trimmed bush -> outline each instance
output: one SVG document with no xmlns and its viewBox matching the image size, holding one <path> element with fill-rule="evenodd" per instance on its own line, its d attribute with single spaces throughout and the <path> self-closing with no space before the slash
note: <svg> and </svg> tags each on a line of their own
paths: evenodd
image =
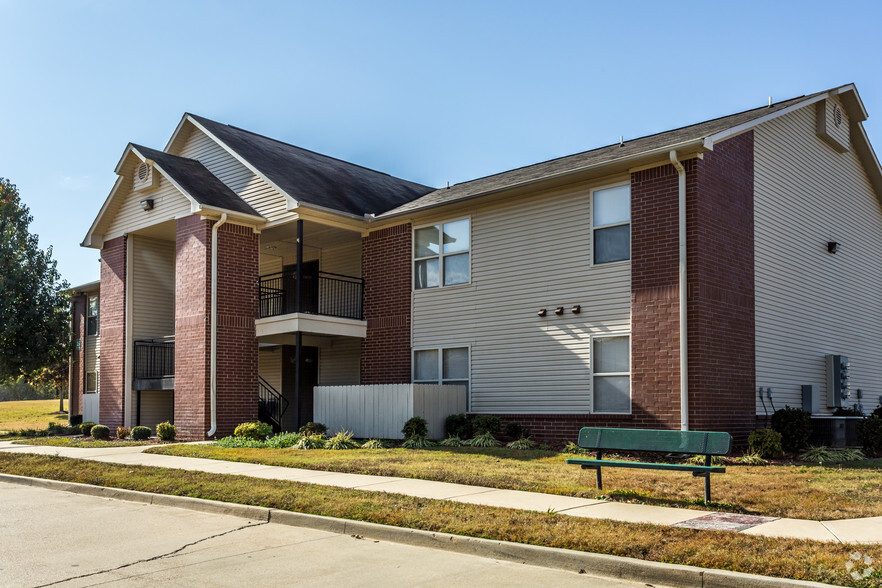
<svg viewBox="0 0 882 588">
<path fill-rule="evenodd" d="M 855 407 L 839 407 L 833 412 L 833 416 L 861 417 L 864 416 L 862 412 Z"/>
<path fill-rule="evenodd" d="M 116 431 L 116 435 L 118 439 L 126 439 L 131 433 L 130 429 L 129 429 L 125 427 L 117 427 Z"/>
<path fill-rule="evenodd" d="M 110 431 L 108 427 L 100 424 L 93 425 L 90 430 L 90 434 L 94 440 L 104 440 L 110 440 Z"/>
<path fill-rule="evenodd" d="M 304 435 L 325 435 L 327 431 L 327 426 L 321 423 L 313 422 L 309 422 L 303 426 L 299 430 L 299 432 Z"/>
<path fill-rule="evenodd" d="M 870 417 L 877 417 L 881 419 L 882 419 L 882 406 L 879 407 L 878 407 L 871 413 Z"/>
<path fill-rule="evenodd" d="M 91 429 L 97 424 L 88 420 L 87 422 L 81 423 L 80 427 L 80 431 L 83 436 L 87 437 L 91 435 Z"/>
<path fill-rule="evenodd" d="M 79 429 L 79 426 L 83 423 L 83 419 L 82 415 L 72 415 L 70 418 L 70 425 L 75 428 Z"/>
<path fill-rule="evenodd" d="M 757 454 L 761 457 L 767 459 L 774 458 L 781 454 L 782 450 L 782 435 L 776 431 L 769 429 L 756 429 L 749 434 L 748 441 L 749 448 L 751 453 Z"/>
<path fill-rule="evenodd" d="M 215 445 L 226 448 L 265 448 L 265 442 L 248 437 L 227 436 L 229 437 L 224 437 L 215 441 Z"/>
<path fill-rule="evenodd" d="M 501 420 L 499 417 L 492 415 L 475 415 L 472 419 L 471 424 L 475 435 L 478 436 L 486 433 L 497 434 L 501 429 Z"/>
<path fill-rule="evenodd" d="M 426 438 L 428 435 L 428 425 L 426 419 L 418 416 L 414 416 L 406 422 L 401 432 L 404 436 L 406 440 L 412 438 L 421 437 Z"/>
<path fill-rule="evenodd" d="M 811 433 L 811 417 L 809 413 L 801 409 L 787 406 L 783 409 L 779 409 L 772 415 L 771 422 L 772 429 L 780 433 L 782 437 L 782 445 L 785 450 L 792 452 L 796 452 L 807 446 Z"/>
<path fill-rule="evenodd" d="M 515 422 L 507 422 L 504 427 L 504 435 L 509 438 L 514 439 L 520 439 L 526 436 L 523 428 L 519 423 Z"/>
<path fill-rule="evenodd" d="M 176 427 L 172 424 L 168 422 L 164 422 L 158 424 L 156 428 L 157 435 L 161 441 L 171 441 L 175 439 L 176 435 Z"/>
<path fill-rule="evenodd" d="M 301 437 L 300 433 L 289 432 L 285 433 L 281 433 L 267 439 L 265 443 L 264 442 L 265 447 L 270 448 L 278 449 L 291 447 L 297 444 Z"/>
<path fill-rule="evenodd" d="M 261 441 L 266 439 L 273 434 L 272 426 L 266 423 L 260 422 L 246 422 L 237 426 L 234 431 L 234 436 L 239 437 L 245 437 Z"/>
<path fill-rule="evenodd" d="M 452 414 L 446 417 L 445 422 L 445 432 L 448 437 L 468 438 L 471 434 L 471 429 L 468 417 L 463 413 L 458 414 Z"/>
<path fill-rule="evenodd" d="M 151 432 L 150 428 L 143 426 L 135 426 L 131 431 L 131 435 L 133 440 L 147 440 L 150 436 Z"/>
<path fill-rule="evenodd" d="M 872 417 L 863 420 L 857 423 L 856 430 L 858 438 L 864 449 L 869 454 L 875 456 L 882 456 L 882 417 L 875 415 L 878 409 Z"/>
</svg>

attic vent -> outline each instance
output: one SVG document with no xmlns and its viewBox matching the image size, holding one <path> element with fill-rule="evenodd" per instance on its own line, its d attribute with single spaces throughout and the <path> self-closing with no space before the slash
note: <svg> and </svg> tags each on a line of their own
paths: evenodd
<svg viewBox="0 0 882 588">
<path fill-rule="evenodd" d="M 842 113 L 840 107 L 837 105 L 833 105 L 833 119 L 836 127 L 840 127 L 842 123 Z"/>
<path fill-rule="evenodd" d="M 144 162 L 139 164 L 135 171 L 133 182 L 133 190 L 142 190 L 152 188 L 158 185 L 158 175 L 154 171 L 153 166 L 148 162 Z"/>
<path fill-rule="evenodd" d="M 149 167 L 147 163 L 143 163 L 138 166 L 137 174 L 138 180 L 142 182 L 146 180 L 148 176 L 149 172 Z"/>
</svg>

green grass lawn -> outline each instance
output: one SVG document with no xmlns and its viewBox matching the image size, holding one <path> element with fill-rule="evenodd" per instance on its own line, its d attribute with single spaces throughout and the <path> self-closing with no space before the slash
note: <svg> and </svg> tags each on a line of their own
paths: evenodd
<svg viewBox="0 0 882 588">
<path fill-rule="evenodd" d="M 67 422 L 68 418 L 67 412 L 58 414 L 59 403 L 58 399 L 50 400 L 0 401 L 0 431 L 10 431 L 22 429 L 45 429 L 50 422 L 62 424 Z"/>
<path fill-rule="evenodd" d="M 482 486 L 594 498 L 604 496 L 610 499 L 676 507 L 703 509 L 703 480 L 684 472 L 609 468 L 604 471 L 604 491 L 595 490 L 594 472 L 563 463 L 570 455 L 547 451 L 521 451 L 505 449 L 449 448 L 330 451 L 316 450 L 223 448 L 211 445 L 175 445 L 152 448 L 148 452 L 331 471 L 425 479 Z M 782 517 L 821 520 L 882 516 L 882 460 L 867 460 L 844 467 L 828 467 L 797 465 L 746 466 L 729 464 L 726 473 L 712 475 L 713 508 L 717 510 Z"/>
<path fill-rule="evenodd" d="M 150 467 L 112 464 L 47 456 L 0 453 L 0 471 L 12 474 L 253 505 L 417 529 L 630 557 L 647 560 L 730 570 L 772 576 L 850 585 L 870 586 L 874 584 L 855 584 L 847 574 L 845 566 L 852 552 L 858 550 L 882 562 L 882 546 L 841 544 L 791 539 L 774 539 L 720 531 L 703 531 L 654 525 L 579 518 L 552 513 L 533 512 L 412 497 L 392 493 L 363 491 L 293 482 Z M 363 452 L 345 452 L 353 456 Z"/>
</svg>

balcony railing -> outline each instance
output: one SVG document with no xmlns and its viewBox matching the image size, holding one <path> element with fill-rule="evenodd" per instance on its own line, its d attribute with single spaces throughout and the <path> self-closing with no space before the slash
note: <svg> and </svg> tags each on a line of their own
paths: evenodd
<svg viewBox="0 0 882 588">
<path fill-rule="evenodd" d="M 157 380 L 174 378 L 175 370 L 175 347 L 174 338 L 159 338 L 161 339 L 134 340 L 133 379 L 138 380 Z"/>
<path fill-rule="evenodd" d="M 301 276 L 299 308 L 297 298 L 297 285 L 296 273 L 293 269 L 260 277 L 260 318 L 270 317 L 297 312 L 361 320 L 363 316 L 363 279 L 355 277 L 325 272 L 305 273 Z"/>
</svg>

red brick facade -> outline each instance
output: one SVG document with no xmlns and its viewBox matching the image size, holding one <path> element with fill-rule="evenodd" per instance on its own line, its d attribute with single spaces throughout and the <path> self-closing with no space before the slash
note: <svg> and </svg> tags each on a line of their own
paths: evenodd
<svg viewBox="0 0 882 588">
<path fill-rule="evenodd" d="M 217 403 L 218 437 L 230 434 L 238 423 L 257 420 L 257 344 L 255 331 L 258 303 L 258 237 L 250 228 L 226 224 L 219 228 L 218 245 Z M 210 346 L 211 291 L 211 229 L 214 223 L 195 215 L 176 220 L 175 364 L 175 424 L 182 438 L 203 438 L 210 427 Z"/>
<path fill-rule="evenodd" d="M 72 337 L 75 342 L 75 346 L 70 359 L 69 402 L 68 415 L 82 415 L 82 396 L 85 385 L 85 346 L 86 311 L 88 298 L 85 294 L 71 297 L 72 321 Z"/>
<path fill-rule="evenodd" d="M 364 280 L 364 317 L 367 322 L 367 336 L 362 345 L 361 366 L 361 384 L 406 383 L 411 382 L 411 271 L 412 229 L 410 224 L 403 224 L 369 233 L 362 241 L 362 273 Z"/>
<path fill-rule="evenodd" d="M 125 344 L 126 338 L 125 325 L 126 287 L 126 237 L 119 237 L 104 243 L 101 254 L 100 327 L 101 354 L 102 360 L 99 375 L 99 409 L 100 423 L 107 426 L 112 430 L 124 424 L 125 368 Z"/>
</svg>

